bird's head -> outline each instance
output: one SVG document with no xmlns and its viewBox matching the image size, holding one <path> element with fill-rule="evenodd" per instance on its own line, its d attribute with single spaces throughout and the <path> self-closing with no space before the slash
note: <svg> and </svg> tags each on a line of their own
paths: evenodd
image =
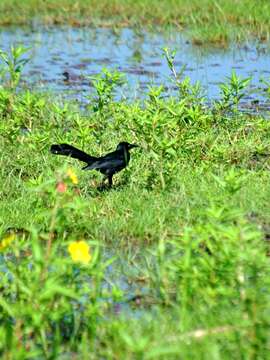
<svg viewBox="0 0 270 360">
<path fill-rule="evenodd" d="M 129 150 L 133 148 L 137 147 L 139 146 L 135 144 L 131 144 L 127 142 L 120 142 L 117 146 L 116 150 Z"/>
</svg>

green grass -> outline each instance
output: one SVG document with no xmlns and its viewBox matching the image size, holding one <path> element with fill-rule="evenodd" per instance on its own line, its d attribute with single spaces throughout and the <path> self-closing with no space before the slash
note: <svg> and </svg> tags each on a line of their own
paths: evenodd
<svg viewBox="0 0 270 360">
<path fill-rule="evenodd" d="M 164 100 L 160 98 L 158 89 L 152 88 L 145 103 L 114 102 L 110 86 L 101 76 L 95 85 L 100 91 L 98 100 L 92 102 L 87 114 L 71 103 L 61 106 L 49 96 L 25 91 L 17 94 L 3 87 L 0 91 L 0 186 L 1 190 L 0 227 L 3 241 L 10 233 L 16 235 L 12 243 L 1 251 L 0 309 L 0 351 L 3 359 L 68 359 L 76 357 L 83 359 L 187 359 L 266 359 L 269 352 L 269 247 L 267 242 L 270 228 L 269 147 L 270 123 L 261 116 L 243 115 L 237 109 L 237 100 L 228 112 L 228 104 L 221 101 L 209 108 L 191 93 L 191 86 L 178 82 L 181 96 Z M 68 142 L 97 156 L 115 148 L 120 140 L 137 142 L 141 149 L 133 151 L 129 167 L 117 175 L 114 189 L 98 191 L 101 175 L 93 171 L 83 172 L 77 160 L 53 156 L 49 151 L 51 143 Z M 88 266 L 73 263 L 67 251 L 69 243 L 83 238 L 90 246 L 92 259 Z M 74 185 L 66 173 L 70 166 L 77 174 L 80 183 Z M 58 183 L 66 183 L 67 189 L 61 194 L 57 189 Z M 115 313 L 116 303 L 121 307 L 120 314 Z M 116 83 L 119 77 L 106 75 Z M 128 301 L 133 296 L 139 296 L 137 301 Z"/>
<path fill-rule="evenodd" d="M 81 0 L 77 1 L 65 0 L 56 1 L 52 0 L 43 1 L 39 0 L 2 0 L 0 4 L 0 25 L 30 25 L 35 21 L 48 25 L 61 25 L 66 24 L 74 26 L 82 26 L 87 25 L 116 27 L 121 26 L 146 26 L 150 27 L 158 25 L 162 28 L 172 26 L 181 30 L 187 30 L 195 44 L 209 43 L 219 46 L 226 46 L 232 41 L 242 41 L 246 39 L 254 38 L 264 41 L 269 39 L 270 20 L 268 15 L 270 10 L 269 1 L 264 1 L 246 0 L 239 1 L 235 0 L 168 0 L 164 1 L 150 0 L 139 0 L 135 1 L 127 0 L 104 0 L 100 1 L 92 0 Z"/>
</svg>

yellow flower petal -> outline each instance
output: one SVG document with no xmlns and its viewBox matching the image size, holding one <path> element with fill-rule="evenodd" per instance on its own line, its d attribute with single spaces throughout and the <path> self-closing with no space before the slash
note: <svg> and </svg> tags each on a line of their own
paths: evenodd
<svg viewBox="0 0 270 360">
<path fill-rule="evenodd" d="M 16 235 L 14 234 L 10 234 L 6 236 L 0 241 L 0 251 L 2 251 L 6 249 L 16 237 Z"/>
<path fill-rule="evenodd" d="M 71 168 L 67 170 L 67 175 L 70 179 L 73 184 L 76 185 L 78 184 L 78 180 L 77 176 L 73 170 L 73 168 L 72 170 Z"/>
<path fill-rule="evenodd" d="M 91 257 L 89 245 L 84 241 L 82 239 L 81 241 L 73 242 L 69 244 L 68 249 L 69 252 L 71 257 L 74 262 L 78 262 L 83 264 L 86 265 L 91 261 Z"/>
</svg>

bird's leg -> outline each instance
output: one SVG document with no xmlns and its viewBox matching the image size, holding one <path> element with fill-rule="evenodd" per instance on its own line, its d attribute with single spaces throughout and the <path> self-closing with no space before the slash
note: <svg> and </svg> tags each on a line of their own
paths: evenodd
<svg viewBox="0 0 270 360">
<path fill-rule="evenodd" d="M 109 187 L 112 187 L 113 182 L 112 181 L 112 175 L 109 175 L 108 177 Z"/>
<path fill-rule="evenodd" d="M 112 175 L 108 176 L 107 174 L 106 177 L 105 175 L 102 181 L 102 187 L 106 187 L 106 180 L 108 180 L 108 184 L 110 188 L 112 185 Z"/>
<path fill-rule="evenodd" d="M 106 185 L 106 180 L 109 178 L 106 176 L 104 176 L 102 182 L 102 187 L 105 187 Z"/>
</svg>

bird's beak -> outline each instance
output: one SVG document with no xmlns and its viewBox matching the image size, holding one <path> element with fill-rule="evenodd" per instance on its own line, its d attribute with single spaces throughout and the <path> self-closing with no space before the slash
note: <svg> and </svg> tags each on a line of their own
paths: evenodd
<svg viewBox="0 0 270 360">
<path fill-rule="evenodd" d="M 138 144 L 129 144 L 129 149 L 135 148 L 140 146 L 136 145 Z"/>
</svg>

